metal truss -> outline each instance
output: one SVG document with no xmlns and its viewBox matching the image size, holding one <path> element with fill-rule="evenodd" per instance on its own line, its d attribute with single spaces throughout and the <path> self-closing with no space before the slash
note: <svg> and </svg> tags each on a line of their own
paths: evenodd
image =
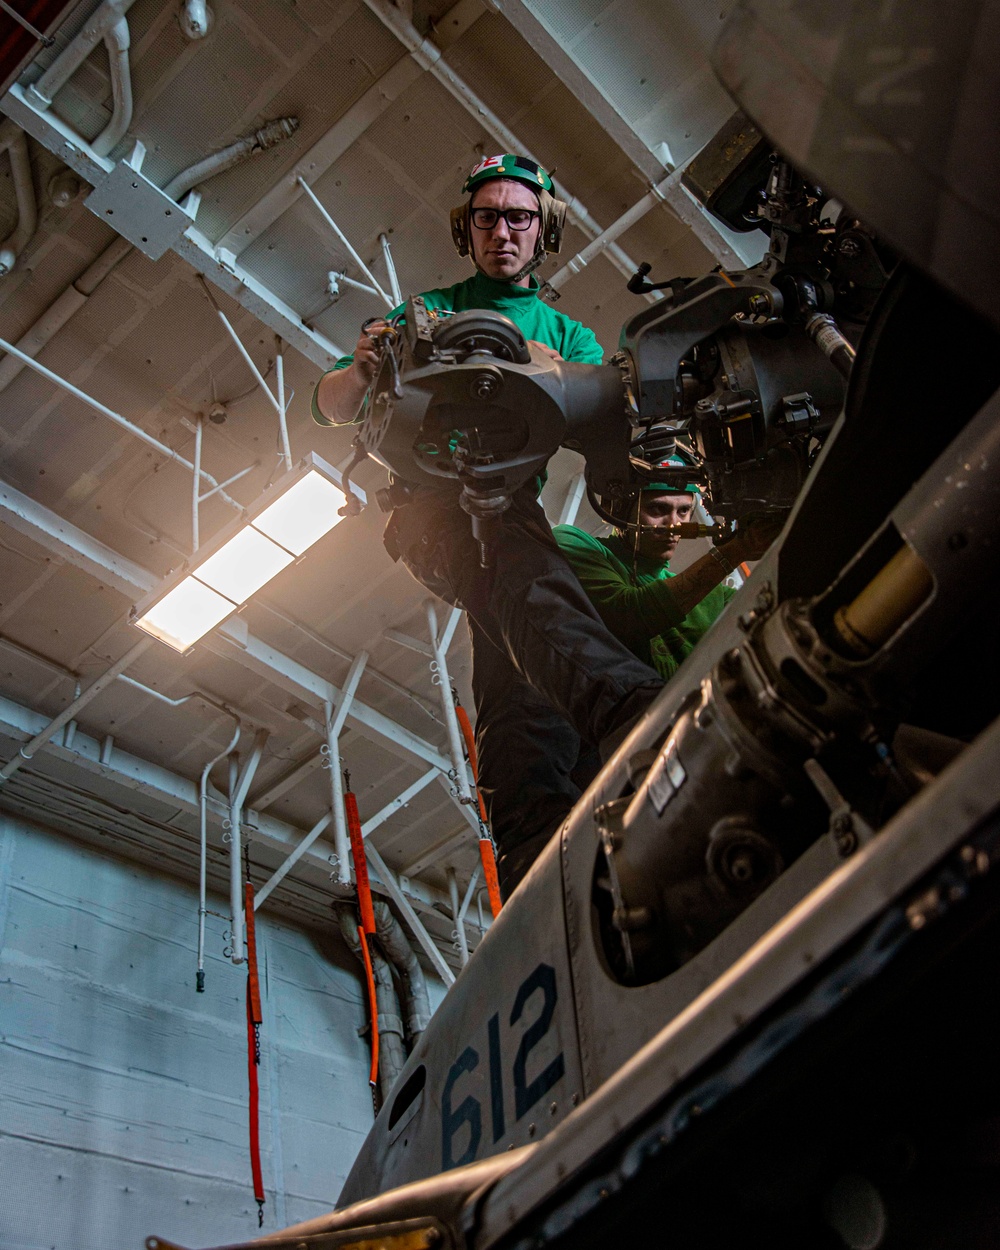
<svg viewBox="0 0 1000 1250">
<path fill-rule="evenodd" d="M 343 352 L 325 336 L 305 325 L 299 314 L 238 263 L 235 255 L 224 248 L 216 248 L 192 221 L 170 246 L 175 253 L 280 336 L 320 368 L 328 371 Z M 59 157 L 77 174 L 102 194 L 117 215 L 115 225 L 124 224 L 135 209 L 126 196 L 117 194 L 118 183 L 132 185 L 138 173 L 126 159 L 115 163 L 100 155 L 66 123 L 50 111 L 41 111 L 16 84 L 0 101 L 0 110 L 40 144 Z M 175 204 L 178 217 L 189 221 Z"/>
<path fill-rule="evenodd" d="M 159 581 L 154 575 L 7 484 L 0 484 L 0 518 L 21 534 L 130 599 L 150 591 Z M 316 709 L 341 706 L 343 692 L 338 686 L 251 634 L 239 616 L 210 634 L 201 644 L 220 657 L 242 665 Z M 422 769 L 422 775 L 362 827 L 366 836 L 436 777 L 451 792 L 452 761 L 432 744 L 354 696 L 345 719 L 364 736 Z M 418 905 L 449 907 L 450 900 L 444 892 L 404 878 L 400 888 Z M 475 817 L 467 805 L 456 805 L 471 828 L 475 826 Z M 325 725 L 317 720 L 314 725 L 317 733 L 325 737 Z M 272 819 L 258 812 L 256 819 L 264 826 Z M 295 842 L 306 831 L 296 831 Z"/>
<path fill-rule="evenodd" d="M 199 783 L 117 747 L 110 739 L 97 740 L 74 726 L 74 733 L 58 735 L 48 746 L 49 753 L 84 770 L 196 817 L 199 811 Z M 393 899 L 442 978 L 449 984 L 455 977 L 417 913 L 424 912 L 445 921 L 452 915 L 451 898 L 447 892 L 394 874 L 370 848 L 369 854 L 375 867 L 374 890 Z M 327 875 L 335 852 L 333 844 L 272 816 L 248 808 L 242 811 L 241 824 L 251 839 L 276 849 L 291 852 L 299 851 L 298 857 L 322 868 Z M 0 695 L 0 731 L 16 740 L 28 741 L 46 725 L 49 718 Z M 207 807 L 209 818 L 222 829 L 232 820 L 232 799 L 209 795 Z M 303 841 L 309 842 L 304 851 L 300 849 Z"/>
</svg>

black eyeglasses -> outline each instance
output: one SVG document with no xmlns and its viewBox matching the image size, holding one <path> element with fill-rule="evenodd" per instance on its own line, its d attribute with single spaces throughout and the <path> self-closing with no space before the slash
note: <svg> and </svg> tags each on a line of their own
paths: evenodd
<svg viewBox="0 0 1000 1250">
<path fill-rule="evenodd" d="M 485 231 L 493 229 L 502 216 L 509 230 L 519 232 L 528 230 L 534 219 L 541 216 L 540 211 L 521 208 L 511 208 L 499 210 L 494 208 L 480 207 L 472 209 L 471 217 L 473 225 L 480 229 Z"/>
</svg>

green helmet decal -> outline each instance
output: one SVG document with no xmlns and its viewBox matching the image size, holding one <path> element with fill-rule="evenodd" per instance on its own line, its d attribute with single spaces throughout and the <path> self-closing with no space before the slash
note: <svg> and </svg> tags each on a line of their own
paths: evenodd
<svg viewBox="0 0 1000 1250">
<path fill-rule="evenodd" d="M 470 193 L 485 181 L 499 177 L 514 179 L 525 183 L 536 191 L 540 189 L 551 193 L 553 188 L 552 180 L 547 171 L 529 158 L 512 154 L 503 154 L 485 158 L 476 165 L 467 178 L 463 187 L 463 193 Z"/>
</svg>

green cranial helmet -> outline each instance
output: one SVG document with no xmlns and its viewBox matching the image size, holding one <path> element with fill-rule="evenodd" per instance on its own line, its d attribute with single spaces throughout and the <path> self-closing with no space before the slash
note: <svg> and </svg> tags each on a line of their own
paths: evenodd
<svg viewBox="0 0 1000 1250">
<path fill-rule="evenodd" d="M 641 493 L 674 494 L 688 493 L 694 496 L 696 503 L 701 497 L 701 487 L 688 481 L 684 486 L 655 481 L 644 484 Z M 676 451 L 659 462 L 657 467 L 665 469 L 678 469 L 689 470 L 692 466 L 691 459 Z"/>
<path fill-rule="evenodd" d="M 511 278 L 510 282 L 518 282 L 541 264 L 547 253 L 557 254 L 560 250 L 567 207 L 565 202 L 552 196 L 553 184 L 547 171 L 529 158 L 510 154 L 484 157 L 467 176 L 463 190 L 470 198 L 452 210 L 450 216 L 453 241 L 460 256 L 470 256 L 475 264 L 475 258 L 470 245 L 470 209 L 472 197 L 476 189 L 489 180 L 500 178 L 518 181 L 531 188 L 538 198 L 541 215 L 541 226 L 534 254 L 526 266 Z"/>
</svg>

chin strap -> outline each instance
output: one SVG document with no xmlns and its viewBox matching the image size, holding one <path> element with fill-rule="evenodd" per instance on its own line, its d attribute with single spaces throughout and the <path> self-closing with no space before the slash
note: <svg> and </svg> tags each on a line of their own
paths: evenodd
<svg viewBox="0 0 1000 1250">
<path fill-rule="evenodd" d="M 521 269 L 505 282 L 512 285 L 517 284 L 541 265 L 547 255 L 540 234 L 533 256 Z M 477 271 L 489 278 L 490 276 L 480 265 L 476 257 L 474 249 L 470 246 L 469 255 Z"/>
</svg>

